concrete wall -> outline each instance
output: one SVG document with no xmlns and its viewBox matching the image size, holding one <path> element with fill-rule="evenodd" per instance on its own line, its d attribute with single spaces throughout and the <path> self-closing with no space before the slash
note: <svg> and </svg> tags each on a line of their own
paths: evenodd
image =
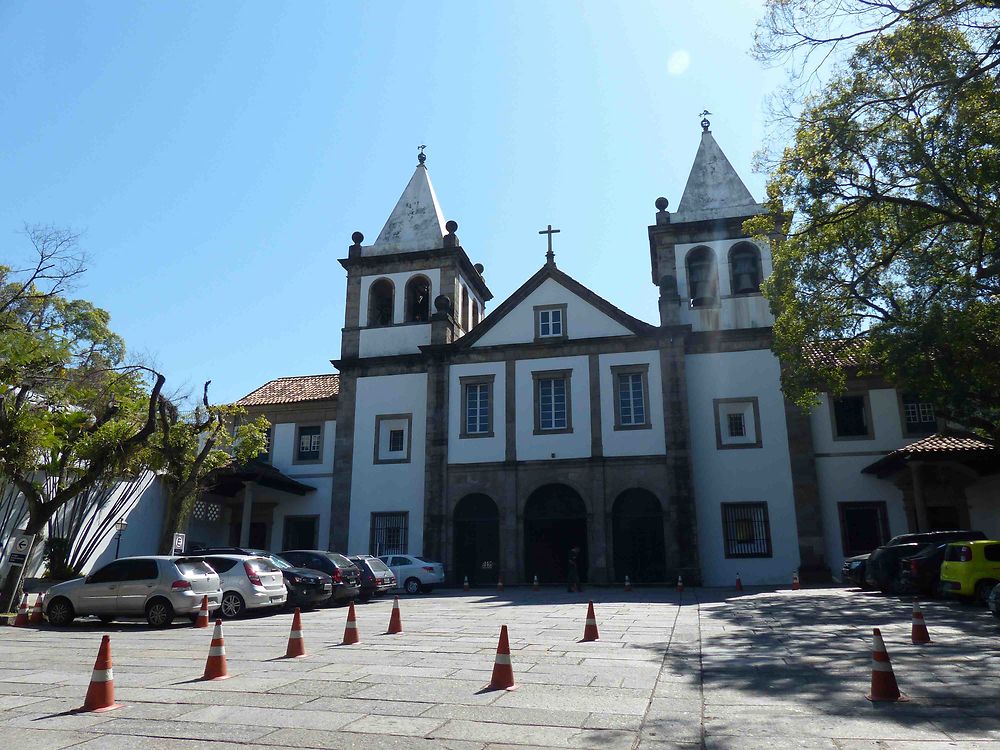
<svg viewBox="0 0 1000 750">
<path fill-rule="evenodd" d="M 779 364 L 769 350 L 752 350 L 739 352 L 687 355 L 686 363 L 693 476 L 703 579 L 706 585 L 732 585 L 738 571 L 745 583 L 775 584 L 789 582 L 799 563 L 798 540 L 783 397 L 779 388 Z M 721 505 L 725 502 L 767 502 L 773 553 L 770 558 L 726 558 Z M 758 448 L 718 449 L 713 399 L 757 397 L 759 405 L 762 447 Z"/>
<path fill-rule="evenodd" d="M 348 554 L 368 553 L 371 513 L 408 511 L 409 515 L 408 527 L 409 553 L 419 555 L 423 550 L 423 532 L 427 390 L 427 373 L 358 378 L 354 438 Z M 407 463 L 375 463 L 375 439 L 376 415 L 411 414 L 410 459 Z"/>
<path fill-rule="evenodd" d="M 585 301 L 553 279 L 547 279 L 513 310 L 512 310 L 488 332 L 472 345 L 480 347 L 514 343 L 532 343 L 535 337 L 534 306 L 567 304 L 566 320 L 568 339 L 632 335 L 629 330 Z"/>
</svg>

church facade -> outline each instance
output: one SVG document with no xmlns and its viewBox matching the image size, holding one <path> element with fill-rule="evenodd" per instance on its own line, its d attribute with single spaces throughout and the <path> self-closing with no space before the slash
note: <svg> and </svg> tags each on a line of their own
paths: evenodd
<svg viewBox="0 0 1000 750">
<path fill-rule="evenodd" d="M 218 499 L 232 530 L 228 541 L 280 549 L 314 547 L 369 554 L 409 553 L 444 562 L 452 582 L 564 582 L 568 550 L 578 547 L 584 581 L 674 582 L 731 585 L 738 572 L 746 583 L 787 583 L 795 570 L 818 579 L 837 571 L 846 554 L 914 527 L 915 511 L 900 486 L 860 470 L 937 425 L 921 406 L 908 403 L 884 383 L 865 382 L 862 397 L 828 400 L 808 416 L 785 401 L 780 389 L 780 364 L 770 350 L 772 316 L 758 287 L 772 269 L 769 246 L 743 235 L 743 220 L 767 210 L 755 201 L 703 122 L 700 145 L 676 212 L 661 198 L 649 230 L 650 293 L 659 295 L 659 321 L 639 321 L 572 278 L 550 252 L 537 272 L 487 314 L 492 297 L 481 266 L 472 262 L 438 203 L 423 156 L 384 227 L 371 245 L 357 231 L 342 263 L 348 277 L 339 374 L 283 378 L 266 384 L 238 402 L 274 423 L 267 459 L 276 476 L 258 476 L 241 495 Z"/>
</svg>

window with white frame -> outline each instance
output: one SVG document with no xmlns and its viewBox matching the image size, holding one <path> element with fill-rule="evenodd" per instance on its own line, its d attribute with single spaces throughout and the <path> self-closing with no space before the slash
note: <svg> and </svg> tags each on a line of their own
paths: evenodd
<svg viewBox="0 0 1000 750">
<path fill-rule="evenodd" d="M 322 428 L 318 425 L 311 425 L 309 426 L 298 426 L 297 435 L 296 462 L 318 462 L 321 460 L 322 438 Z"/>
<path fill-rule="evenodd" d="M 759 407 L 757 397 L 734 398 L 713 399 L 715 426 L 718 449 L 743 448 L 757 448 L 762 447 Z"/>
<path fill-rule="evenodd" d="M 570 370 L 535 372 L 533 376 L 535 387 L 535 434 L 572 431 L 570 401 Z"/>
<path fill-rule="evenodd" d="M 462 416 L 463 420 L 460 432 L 460 437 L 464 438 L 492 436 L 493 432 L 492 409 L 492 392 L 495 375 L 460 377 L 463 405 Z"/>
<path fill-rule="evenodd" d="M 938 426 L 933 404 L 922 400 L 913 394 L 903 394 L 902 399 L 905 432 L 907 436 L 920 435 L 927 435 L 933 433 Z"/>
<path fill-rule="evenodd" d="M 540 306 L 534 307 L 535 315 L 535 340 L 545 339 L 566 338 L 566 304 L 560 305 Z"/>
<path fill-rule="evenodd" d="M 615 430 L 645 428 L 650 426 L 650 418 L 648 384 L 648 364 L 614 366 L 611 368 L 614 380 L 615 418 Z"/>
</svg>

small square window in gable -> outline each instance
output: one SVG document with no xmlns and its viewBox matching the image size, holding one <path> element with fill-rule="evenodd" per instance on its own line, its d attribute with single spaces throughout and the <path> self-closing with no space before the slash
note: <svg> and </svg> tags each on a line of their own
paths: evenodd
<svg viewBox="0 0 1000 750">
<path fill-rule="evenodd" d="M 409 463 L 412 443 L 412 414 L 407 414 L 376 415 L 374 450 L 374 463 Z"/>
<path fill-rule="evenodd" d="M 744 448 L 758 448 L 762 445 L 758 399 L 754 396 L 744 398 L 733 398 L 717 399 L 713 400 L 717 449 Z"/>
<path fill-rule="evenodd" d="M 543 305 L 534 307 L 535 341 L 546 341 L 554 339 L 567 339 L 567 304 L 558 304 L 556 305 Z"/>
</svg>

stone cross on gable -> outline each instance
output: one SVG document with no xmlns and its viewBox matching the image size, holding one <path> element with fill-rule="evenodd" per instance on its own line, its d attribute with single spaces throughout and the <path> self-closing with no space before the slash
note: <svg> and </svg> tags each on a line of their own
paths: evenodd
<svg viewBox="0 0 1000 750">
<path fill-rule="evenodd" d="M 546 255 L 547 264 L 554 265 L 554 256 L 552 235 L 561 231 L 557 229 L 553 229 L 551 224 L 549 224 L 546 230 L 542 230 L 537 233 L 547 235 L 547 241 L 548 247 Z"/>
</svg>

